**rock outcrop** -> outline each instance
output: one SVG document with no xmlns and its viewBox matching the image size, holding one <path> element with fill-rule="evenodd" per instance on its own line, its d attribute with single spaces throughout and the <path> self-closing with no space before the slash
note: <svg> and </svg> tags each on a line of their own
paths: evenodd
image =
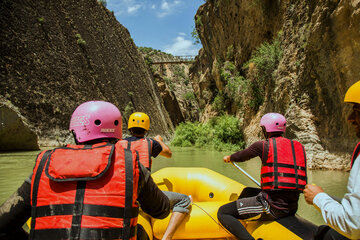
<svg viewBox="0 0 360 240">
<path fill-rule="evenodd" d="M 80 103 L 90 100 L 105 100 L 114 103 L 121 111 L 123 115 L 123 128 L 126 129 L 127 119 L 133 110 L 147 112 L 151 119 L 151 135 L 161 134 L 168 139 L 173 129 L 173 125 L 168 114 L 165 109 L 161 98 L 152 76 L 147 70 L 144 60 L 138 51 L 127 29 L 119 23 L 111 12 L 95 0 L 81 0 L 77 1 L 63 0 L 58 1 L 10 0 L 3 0 L 0 7 L 0 35 L 1 47 L 0 70 L 0 95 L 5 101 L 9 101 L 18 111 L 18 115 L 25 119 L 28 124 L 30 132 L 36 133 L 32 141 L 36 141 L 36 135 L 40 146 L 50 146 L 62 144 L 68 142 L 71 138 L 67 129 L 71 113 Z M 7 118 L 12 114 L 6 109 L 1 109 L 1 116 L 10 114 Z M 2 142 L 0 150 L 7 149 L 6 143 Z"/>
<path fill-rule="evenodd" d="M 360 79 L 360 44 L 360 2 L 353 0 L 287 1 L 253 1 L 237 0 L 231 1 L 209 0 L 199 8 L 195 17 L 196 25 L 203 47 L 191 71 L 191 80 L 201 108 L 206 108 L 201 119 L 206 120 L 210 114 L 214 114 L 213 106 L 215 97 L 224 90 L 225 83 L 222 78 L 219 66 L 228 61 L 233 63 L 241 76 L 249 83 L 257 81 L 255 72 L 259 70 L 251 61 L 254 51 L 265 43 L 272 43 L 277 40 L 282 51 L 280 58 L 274 70 L 265 81 L 262 94 L 263 100 L 257 109 L 251 107 L 250 97 L 242 92 L 240 104 L 234 107 L 232 98 L 226 112 L 237 115 L 243 120 L 246 139 L 248 144 L 262 137 L 258 123 L 264 113 L 273 111 L 285 114 L 288 121 L 287 136 L 298 140 L 304 144 L 308 154 L 308 164 L 312 168 L 346 169 L 349 165 L 349 156 L 357 140 L 350 126 L 346 122 L 346 118 L 350 111 L 350 106 L 343 103 L 343 98 L 347 88 Z"/>
<path fill-rule="evenodd" d="M 39 149 L 37 138 L 37 136 L 30 126 L 29 126 L 24 117 L 22 117 L 18 110 L 11 103 L 0 97 L 1 102 L 0 103 L 0 145 L 2 151 L 23 150 L 30 150 Z"/>
<path fill-rule="evenodd" d="M 161 94 L 160 94 L 164 102 L 165 107 L 169 114 L 172 121 L 175 126 L 179 125 L 182 122 L 189 121 L 193 122 L 199 120 L 200 109 L 199 108 L 198 103 L 195 98 L 193 89 L 188 77 L 189 73 L 189 68 L 192 63 L 179 63 L 175 64 L 171 63 L 164 63 L 156 67 L 153 64 L 153 69 L 157 69 L 154 72 L 154 77 L 156 81 Z"/>
<path fill-rule="evenodd" d="M 174 125 L 177 126 L 182 122 L 189 121 L 193 122 L 199 120 L 200 109 L 197 101 L 195 97 L 193 89 L 189 79 L 189 69 L 193 62 L 191 59 L 183 59 L 151 48 L 141 47 L 140 50 L 149 67 L 149 71 L 153 76 L 159 90 L 166 109 Z"/>
</svg>

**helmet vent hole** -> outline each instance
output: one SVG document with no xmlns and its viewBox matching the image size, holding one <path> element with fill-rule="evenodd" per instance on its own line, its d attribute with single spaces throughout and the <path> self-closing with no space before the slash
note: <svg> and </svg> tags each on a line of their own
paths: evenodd
<svg viewBox="0 0 360 240">
<path fill-rule="evenodd" d="M 95 122 L 95 125 L 99 126 L 101 124 L 101 120 L 97 119 L 98 120 L 95 120 L 94 124 Z"/>
<path fill-rule="evenodd" d="M 115 120 L 114 123 L 115 126 L 118 126 L 119 122 L 118 120 Z"/>
</svg>

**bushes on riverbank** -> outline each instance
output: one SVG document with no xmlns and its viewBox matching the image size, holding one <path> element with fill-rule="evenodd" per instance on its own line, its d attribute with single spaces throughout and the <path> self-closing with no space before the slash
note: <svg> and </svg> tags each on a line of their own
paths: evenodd
<svg viewBox="0 0 360 240">
<path fill-rule="evenodd" d="M 190 122 L 182 123 L 176 128 L 174 138 L 170 144 L 174 146 L 189 147 L 193 147 L 212 148 L 219 151 L 236 151 L 240 150 L 244 148 L 245 144 L 242 131 L 240 127 L 240 122 L 236 117 L 227 115 L 216 117 L 205 123 L 193 122 L 195 123 Z"/>
</svg>

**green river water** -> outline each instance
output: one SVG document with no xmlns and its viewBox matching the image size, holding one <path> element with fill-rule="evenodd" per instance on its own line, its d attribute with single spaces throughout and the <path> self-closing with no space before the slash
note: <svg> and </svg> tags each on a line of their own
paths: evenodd
<svg viewBox="0 0 360 240">
<path fill-rule="evenodd" d="M 236 168 L 230 164 L 222 162 L 223 156 L 231 154 L 230 152 L 220 152 L 195 148 L 182 148 L 172 147 L 173 157 L 169 159 L 159 156 L 153 160 L 153 172 L 165 167 L 205 167 L 227 176 L 247 186 L 255 187 L 255 184 L 245 176 Z M 30 151 L 28 152 L 22 152 L 0 153 L 0 204 L 2 204 L 22 183 L 31 173 L 36 157 L 39 151 Z M 308 177 L 309 183 L 314 183 L 323 187 L 326 192 L 337 197 L 342 197 L 346 191 L 347 180 L 349 175 L 349 172 L 316 170 L 308 170 Z M 316 224 L 324 224 L 320 213 L 313 207 L 306 204 L 303 195 L 300 196 L 299 207 L 298 214 Z M 260 159 L 253 159 L 244 163 L 238 163 L 238 165 L 259 181 L 260 179 Z"/>
</svg>

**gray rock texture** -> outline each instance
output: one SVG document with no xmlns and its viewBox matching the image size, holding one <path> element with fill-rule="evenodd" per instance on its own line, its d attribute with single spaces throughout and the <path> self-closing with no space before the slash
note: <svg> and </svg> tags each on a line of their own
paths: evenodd
<svg viewBox="0 0 360 240">
<path fill-rule="evenodd" d="M 351 127 L 345 120 L 350 112 L 351 106 L 342 102 L 347 88 L 360 79 L 360 2 L 353 0 L 286 1 L 251 1 L 241 0 L 227 1 L 209 0 L 200 7 L 195 17 L 196 25 L 203 47 L 196 62 L 190 70 L 192 83 L 201 108 L 206 109 L 201 117 L 203 121 L 216 114 L 211 107 L 216 94 L 223 91 L 225 85 L 218 67 L 223 62 L 230 61 L 234 63 L 241 75 L 249 81 L 256 81 L 254 72 L 258 70 L 250 64 L 247 68 L 243 67 L 251 58 L 253 52 L 262 44 L 279 39 L 282 55 L 275 69 L 264 85 L 264 102 L 255 110 L 251 107 L 249 94 L 239 94 L 241 106 L 235 106 L 230 102 L 227 112 L 236 115 L 242 120 L 247 144 L 262 138 L 259 120 L 263 114 L 269 112 L 279 112 L 285 115 L 288 121 L 287 136 L 298 140 L 304 144 L 308 154 L 308 163 L 311 168 L 345 169 L 349 166 L 352 150 L 358 140 Z M 228 55 L 230 48 L 233 55 Z"/>
<path fill-rule="evenodd" d="M 157 87 L 127 29 L 118 22 L 112 13 L 95 0 L 86 0 L 72 1 L 68 0 L 52 1 L 17 0 L 11 1 L 3 0 L 0 7 L 0 35 L 1 47 L 0 70 L 0 94 L 4 102 L 10 102 L 18 111 L 18 116 L 28 122 L 30 131 L 36 134 L 40 146 L 47 146 L 60 145 L 68 142 L 72 139 L 68 131 L 68 126 L 71 114 L 80 103 L 91 100 L 103 100 L 111 102 L 119 108 L 123 115 L 123 128 L 125 133 L 128 117 L 134 111 L 140 111 L 148 113 L 151 119 L 151 135 L 161 134 L 168 140 L 173 129 L 173 125 L 165 109 Z M 0 138 L 12 135 L 13 130 L 9 128 L 6 132 L 2 131 Z M 2 142 L 1 148 L 10 148 L 10 143 Z"/>
</svg>

